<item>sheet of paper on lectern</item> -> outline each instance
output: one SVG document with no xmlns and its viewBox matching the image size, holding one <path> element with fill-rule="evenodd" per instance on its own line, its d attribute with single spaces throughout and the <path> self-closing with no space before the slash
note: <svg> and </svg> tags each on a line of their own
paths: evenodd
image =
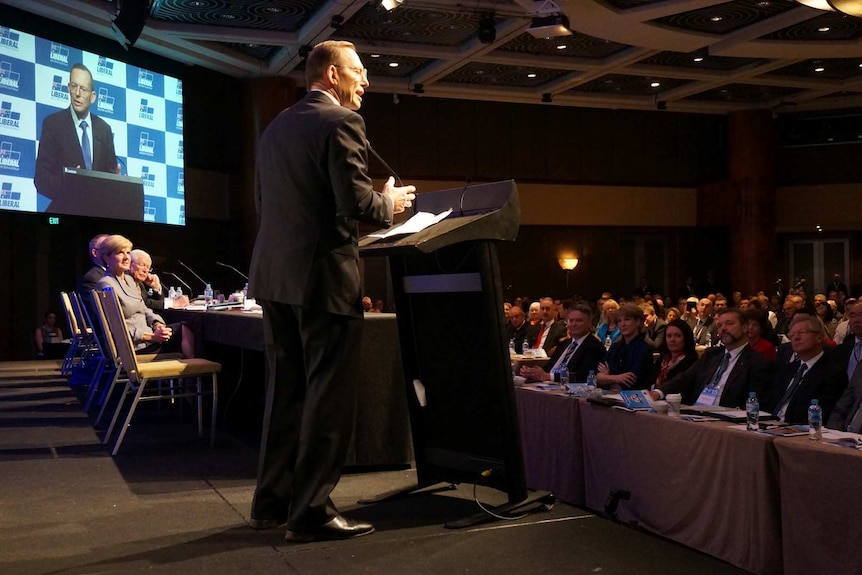
<svg viewBox="0 0 862 575">
<path fill-rule="evenodd" d="M 437 223 L 445 218 L 452 213 L 452 208 L 437 215 L 427 212 L 419 212 L 403 223 L 383 233 L 369 234 L 368 237 L 381 238 L 387 238 L 395 235 L 404 234 L 412 234 L 423 230 Z"/>
</svg>

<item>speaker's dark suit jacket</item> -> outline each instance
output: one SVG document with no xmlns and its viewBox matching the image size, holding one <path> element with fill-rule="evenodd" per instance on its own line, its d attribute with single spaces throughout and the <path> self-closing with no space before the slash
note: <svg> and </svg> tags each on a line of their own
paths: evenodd
<svg viewBox="0 0 862 575">
<path fill-rule="evenodd" d="M 719 404 L 726 407 L 739 408 L 744 407 L 750 391 L 755 391 L 760 398 L 768 386 L 772 376 L 772 363 L 761 354 L 746 345 L 740 354 L 725 384 Z M 724 346 L 706 350 L 701 359 L 684 372 L 664 383 L 660 388 L 663 393 L 682 393 L 682 403 L 692 405 L 710 382 L 720 363 L 725 350 Z"/>
<path fill-rule="evenodd" d="M 807 411 L 812 399 L 818 399 L 823 412 L 823 421 L 827 421 L 837 401 L 847 386 L 847 375 L 836 363 L 831 362 L 827 352 L 805 373 L 801 382 L 793 394 L 785 411 L 784 421 L 793 424 L 807 424 Z M 798 368 L 799 362 L 791 362 L 776 366 L 775 378 L 761 400 L 761 409 L 774 414 L 779 408 L 779 404 L 791 382 Z"/>
<path fill-rule="evenodd" d="M 590 370 L 596 371 L 599 363 L 604 360 L 606 351 L 603 344 L 592 334 L 588 334 L 575 350 L 567 364 L 570 376 L 570 382 L 585 383 Z M 560 343 L 548 362 L 545 366 L 546 371 L 550 371 L 570 344 L 571 339 L 565 339 Z"/>
<path fill-rule="evenodd" d="M 364 221 L 379 227 L 390 225 L 393 215 L 392 200 L 373 190 L 367 171 L 368 144 L 362 116 L 335 103 L 327 94 L 312 90 L 299 102 L 279 114 L 264 131 L 258 147 L 255 201 L 260 224 L 250 267 L 249 291 L 263 306 L 267 387 L 258 481 L 252 506 L 252 519 L 286 521 L 289 529 L 304 529 L 323 524 L 338 513 L 328 496 L 338 482 L 353 429 L 357 377 L 350 371 L 361 335 L 362 316 L 357 221 Z"/>
<path fill-rule="evenodd" d="M 80 142 L 70 107 L 47 116 L 43 121 L 35 168 L 34 184 L 39 193 L 56 201 L 61 191 L 64 167 L 79 167 L 83 168 L 85 164 Z M 115 173 L 117 168 L 117 162 L 111 128 L 105 121 L 91 112 L 88 130 L 93 145 L 92 170 Z"/>
</svg>

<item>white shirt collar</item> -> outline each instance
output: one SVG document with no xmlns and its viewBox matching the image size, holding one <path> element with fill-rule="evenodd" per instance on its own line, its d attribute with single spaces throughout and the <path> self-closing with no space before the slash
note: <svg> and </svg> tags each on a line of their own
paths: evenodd
<svg viewBox="0 0 862 575">
<path fill-rule="evenodd" d="M 310 91 L 315 92 L 319 92 L 324 94 L 329 97 L 332 102 L 337 105 L 341 105 L 339 101 L 330 93 L 324 90 L 320 89 L 313 89 Z"/>
</svg>

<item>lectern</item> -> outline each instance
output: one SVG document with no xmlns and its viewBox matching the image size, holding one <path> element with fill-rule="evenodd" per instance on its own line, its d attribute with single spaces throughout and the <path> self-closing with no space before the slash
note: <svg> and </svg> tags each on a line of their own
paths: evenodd
<svg viewBox="0 0 862 575">
<path fill-rule="evenodd" d="M 415 201 L 415 210 L 438 214 L 450 209 L 452 213 L 440 222 L 417 233 L 376 240 L 367 236 L 359 240 L 362 257 L 388 256 L 392 279 L 419 488 L 442 482 L 483 484 L 506 492 L 512 504 L 526 500 L 527 492 L 517 421 L 510 359 L 504 328 L 503 294 L 495 242 L 515 240 L 519 229 L 520 207 L 516 183 L 511 180 L 419 194 Z"/>
<path fill-rule="evenodd" d="M 144 213 L 144 196 L 142 178 L 76 168 L 64 168 L 61 191 L 51 202 L 46 211 L 51 213 L 143 221 Z"/>
</svg>

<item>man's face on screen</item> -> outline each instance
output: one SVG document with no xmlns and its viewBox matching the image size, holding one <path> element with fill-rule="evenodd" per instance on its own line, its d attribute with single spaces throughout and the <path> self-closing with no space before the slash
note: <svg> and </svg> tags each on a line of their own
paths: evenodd
<svg viewBox="0 0 862 575">
<path fill-rule="evenodd" d="M 86 71 L 79 69 L 73 69 L 70 74 L 70 79 L 68 84 L 71 106 L 79 117 L 85 116 L 89 107 L 95 100 L 96 96 L 93 90 L 92 78 Z"/>
</svg>

